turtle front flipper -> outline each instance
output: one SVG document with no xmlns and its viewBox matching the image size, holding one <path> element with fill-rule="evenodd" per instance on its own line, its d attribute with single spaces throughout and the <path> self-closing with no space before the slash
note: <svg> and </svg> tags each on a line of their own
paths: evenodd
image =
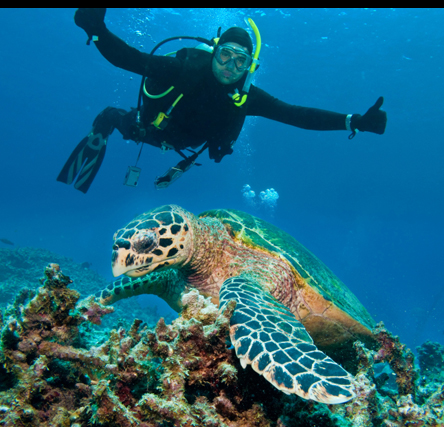
<svg viewBox="0 0 444 427">
<path fill-rule="evenodd" d="M 182 273 L 176 269 L 171 269 L 166 271 L 154 272 L 142 277 L 136 278 L 132 278 L 124 276 L 112 282 L 105 288 L 95 294 L 95 298 L 103 305 L 110 305 L 120 300 L 143 294 L 154 294 L 165 300 L 172 309 L 176 311 L 181 311 L 181 298 L 186 286 Z"/>
<path fill-rule="evenodd" d="M 353 377 L 324 353 L 318 350 L 304 327 L 287 308 L 278 301 L 258 283 L 249 277 L 239 276 L 225 280 L 220 291 L 220 311 L 231 300 L 238 302 L 230 323 L 230 335 L 232 343 L 243 367 L 250 363 L 255 371 L 262 375 L 278 389 L 288 394 L 296 394 L 304 398 L 330 404 L 344 403 L 355 396 L 353 389 Z"/>
</svg>

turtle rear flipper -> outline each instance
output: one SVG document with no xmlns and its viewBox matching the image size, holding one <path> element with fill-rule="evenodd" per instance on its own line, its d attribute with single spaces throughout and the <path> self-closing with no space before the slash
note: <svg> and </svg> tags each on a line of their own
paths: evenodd
<svg viewBox="0 0 444 427">
<path fill-rule="evenodd" d="M 296 394 L 304 398 L 330 404 L 342 403 L 354 398 L 352 376 L 325 354 L 317 349 L 304 327 L 287 308 L 279 302 L 269 293 L 263 290 L 262 286 L 250 278 L 239 276 L 225 280 L 220 291 L 220 311 L 231 300 L 235 300 L 237 305 L 230 323 L 230 338 L 243 367 L 250 363 L 254 370 L 262 375 L 278 389 L 288 394 Z"/>
</svg>

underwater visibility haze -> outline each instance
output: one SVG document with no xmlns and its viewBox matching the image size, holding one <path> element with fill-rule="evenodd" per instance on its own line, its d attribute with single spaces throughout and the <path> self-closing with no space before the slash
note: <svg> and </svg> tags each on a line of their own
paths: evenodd
<svg viewBox="0 0 444 427">
<path fill-rule="evenodd" d="M 1 52 L 0 75 L 2 122 L 0 254 L 0 288 L 4 296 L 1 309 L 16 299 L 10 278 L 19 271 L 42 277 L 47 263 L 37 263 L 49 251 L 61 258 L 52 260 L 73 280 L 73 290 L 100 291 L 112 278 L 111 255 L 114 233 L 138 215 L 162 205 L 174 204 L 196 214 L 212 209 L 238 209 L 265 220 L 297 239 L 333 271 L 358 298 L 376 323 L 380 322 L 418 356 L 415 348 L 428 341 L 444 345 L 444 276 L 442 267 L 444 250 L 444 144 L 441 128 L 444 100 L 443 9 L 356 9 L 235 8 L 159 9 L 107 9 L 105 20 L 108 29 L 132 46 L 146 53 L 165 38 L 181 35 L 215 38 L 217 30 L 237 26 L 247 29 L 245 17 L 252 17 L 262 36 L 261 63 L 252 83 L 279 99 L 292 104 L 351 114 L 363 114 L 383 95 L 382 109 L 387 112 L 387 127 L 383 136 L 361 131 L 351 140 L 347 131 L 308 131 L 259 117 L 248 117 L 233 152 L 216 165 L 205 152 L 199 157 L 200 166 L 194 166 L 168 188 L 157 190 L 153 180 L 182 159 L 172 150 L 165 153 L 146 144 L 140 154 L 140 145 L 123 139 L 117 130 L 110 136 L 103 165 L 86 195 L 55 179 L 74 148 L 89 131 L 97 114 L 108 106 L 129 110 L 136 106 L 141 77 L 109 64 L 73 20 L 75 9 L 0 9 Z M 167 323 L 177 316 L 160 298 L 140 296 L 121 306 L 131 318 L 145 310 L 151 314 L 153 325 L 163 315 Z M 136 164 L 142 171 L 136 187 L 123 185 L 127 169 Z M 181 40 L 162 46 L 156 54 L 164 54 L 185 47 L 197 46 L 195 41 Z M 57 275 L 57 269 L 45 273 L 50 283 Z"/>
</svg>

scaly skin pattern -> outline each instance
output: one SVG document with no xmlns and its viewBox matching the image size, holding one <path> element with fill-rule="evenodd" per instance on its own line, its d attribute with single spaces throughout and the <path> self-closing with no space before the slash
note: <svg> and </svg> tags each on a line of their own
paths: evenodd
<svg viewBox="0 0 444 427">
<path fill-rule="evenodd" d="M 133 278 L 140 277 L 140 280 L 130 280 L 126 277 L 111 284 L 97 295 L 102 303 L 109 304 L 121 299 L 142 294 L 155 294 L 162 298 L 175 310 L 180 310 L 180 296 L 184 290 L 194 286 L 203 294 L 212 298 L 213 303 L 219 304 L 219 291 L 225 279 L 244 273 L 260 279 L 266 278 L 263 285 L 301 321 L 317 344 L 323 348 L 328 348 L 346 341 L 365 340 L 370 334 L 370 328 L 361 324 L 361 319 L 337 307 L 328 296 L 324 297 L 309 284 L 313 281 L 304 279 L 288 261 L 259 248 L 244 244 L 242 239 L 236 239 L 218 219 L 210 217 L 199 218 L 177 206 L 166 206 L 148 212 L 138 217 L 116 233 L 112 264 L 115 276 L 124 274 Z M 361 303 L 348 291 L 356 305 Z M 152 270 L 158 274 L 147 275 Z M 119 261 L 114 259 L 119 252 Z M 159 274 L 166 276 L 159 280 Z"/>
<path fill-rule="evenodd" d="M 135 279 L 124 276 L 110 284 L 104 289 L 96 293 L 95 297 L 104 305 L 110 305 L 117 301 L 134 296 L 146 294 L 152 294 L 157 295 L 166 301 L 174 311 L 181 311 L 181 297 L 186 287 L 186 283 L 181 272 L 176 269 L 171 269 L 166 271 L 154 272 L 146 276 Z"/>
<path fill-rule="evenodd" d="M 151 211 L 136 218 L 114 235 L 115 240 L 112 265 L 117 276 L 123 269 L 128 277 L 141 277 L 141 280 L 130 280 L 126 277 L 114 282 L 96 295 L 102 304 L 111 304 L 121 299 L 143 294 L 156 294 L 165 300 L 170 306 L 180 308 L 180 296 L 186 288 L 195 288 L 206 297 L 211 297 L 213 303 L 218 305 L 220 288 L 226 279 L 243 274 L 248 275 L 253 279 L 264 281 L 265 288 L 279 299 L 298 307 L 298 299 L 296 281 L 288 263 L 278 258 L 273 258 L 267 253 L 241 245 L 233 240 L 224 226 L 216 219 L 208 217 L 201 219 L 175 205 L 159 208 L 161 212 L 157 215 L 157 219 L 153 220 Z M 137 254 L 134 250 L 143 239 L 150 241 L 145 246 L 155 245 L 156 249 L 147 256 L 144 252 Z M 150 234 L 145 233 L 146 227 L 157 228 Z M 174 250 L 173 257 L 164 256 Z M 171 220 L 168 214 L 168 209 L 172 209 Z M 144 263 L 151 259 L 147 269 Z M 185 255 L 176 257 L 183 250 Z M 180 273 L 176 272 L 180 266 Z M 155 273 L 148 276 L 151 271 Z"/>
<path fill-rule="evenodd" d="M 245 244 L 234 237 L 233 232 L 218 219 L 210 216 L 199 218 L 176 205 L 168 205 L 150 211 L 136 218 L 115 234 L 112 259 L 113 272 L 115 276 L 123 274 L 133 279 L 120 279 L 97 295 L 102 303 L 108 304 L 120 299 L 143 293 L 154 293 L 166 300 L 174 309 L 180 309 L 180 297 L 185 290 L 194 288 L 220 306 L 221 311 L 230 300 L 236 300 L 237 307 L 231 320 L 230 337 L 243 366 L 249 364 L 276 387 L 286 393 L 294 393 L 304 398 L 327 403 L 342 403 L 354 397 L 352 377 L 329 357 L 317 349 L 302 323 L 308 319 L 314 330 L 327 324 L 336 335 L 332 339 L 350 339 L 346 332 L 360 324 L 308 286 L 301 286 L 301 278 L 287 260 L 260 248 Z"/>
</svg>

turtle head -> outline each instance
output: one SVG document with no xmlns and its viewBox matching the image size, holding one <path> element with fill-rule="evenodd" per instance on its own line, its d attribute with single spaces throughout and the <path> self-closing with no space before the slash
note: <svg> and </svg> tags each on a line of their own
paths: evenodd
<svg viewBox="0 0 444 427">
<path fill-rule="evenodd" d="M 180 207 L 173 205 L 166 205 L 147 212 L 137 217 L 124 227 L 115 233 L 112 257 L 112 269 L 114 277 L 124 274 L 130 277 L 140 277 L 152 272 L 166 269 L 173 266 L 178 267 L 185 264 L 192 254 L 192 229 L 190 220 L 193 215 Z"/>
</svg>

